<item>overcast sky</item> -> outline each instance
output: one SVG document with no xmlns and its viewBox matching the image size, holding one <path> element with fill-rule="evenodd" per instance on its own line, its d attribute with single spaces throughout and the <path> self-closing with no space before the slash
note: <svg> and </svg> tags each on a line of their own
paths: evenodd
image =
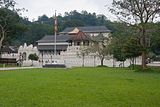
<svg viewBox="0 0 160 107">
<path fill-rule="evenodd" d="M 61 13 L 63 16 L 65 12 L 69 12 L 73 10 L 76 10 L 80 12 L 83 10 L 87 10 L 87 11 L 92 13 L 95 12 L 97 14 L 103 14 L 110 18 L 112 21 L 113 19 L 113 18 L 111 14 L 107 11 L 107 7 L 104 6 L 107 5 L 111 5 L 112 0 L 14 0 L 17 2 L 17 6 L 20 8 L 25 8 L 29 11 L 23 13 L 23 16 L 25 16 L 29 17 L 30 20 L 39 18 L 37 17 L 45 14 L 50 17 L 53 16 L 55 10 L 57 10 L 57 13 Z"/>
</svg>

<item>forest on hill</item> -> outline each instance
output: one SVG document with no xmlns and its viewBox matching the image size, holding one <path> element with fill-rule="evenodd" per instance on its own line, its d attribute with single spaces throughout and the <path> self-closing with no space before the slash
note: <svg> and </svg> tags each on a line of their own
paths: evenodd
<svg viewBox="0 0 160 107">
<path fill-rule="evenodd" d="M 54 17 L 49 17 L 45 15 L 43 15 L 38 17 L 38 20 L 36 20 L 32 22 L 30 21 L 26 18 L 21 18 L 21 22 L 25 25 L 25 29 L 24 33 L 22 33 L 18 35 L 17 34 L 14 38 L 14 41 L 12 37 L 12 45 L 20 45 L 24 43 L 26 43 L 31 44 L 29 43 L 35 44 L 36 41 L 40 39 L 44 36 L 46 35 L 50 35 L 54 34 Z M 114 23 L 109 20 L 108 20 L 106 16 L 101 14 L 102 15 L 98 15 L 95 13 L 89 13 L 86 11 L 78 12 L 76 10 L 69 12 L 65 12 L 65 14 L 64 16 L 60 15 L 57 16 L 58 20 L 58 31 L 60 32 L 66 28 L 69 27 L 75 27 L 80 26 L 78 27 L 87 26 L 99 26 L 103 25 L 105 26 L 112 31 L 115 31 L 115 28 L 113 24 Z"/>
</svg>

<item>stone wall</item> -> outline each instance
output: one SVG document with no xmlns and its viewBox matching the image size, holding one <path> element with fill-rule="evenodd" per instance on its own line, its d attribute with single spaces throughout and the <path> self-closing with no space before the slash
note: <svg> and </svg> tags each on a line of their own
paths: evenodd
<svg viewBox="0 0 160 107">
<path fill-rule="evenodd" d="M 43 53 L 43 58 L 41 53 L 40 55 L 39 53 L 39 57 L 42 64 L 43 65 L 47 63 L 53 63 L 54 61 L 58 61 L 58 63 L 63 63 L 68 67 L 79 67 L 83 66 L 83 61 L 84 63 L 84 66 L 88 67 L 92 67 L 100 65 L 100 61 L 99 57 L 96 57 L 92 55 L 89 55 L 84 57 L 84 62 L 82 57 L 83 56 L 78 55 L 80 47 L 81 46 L 69 46 L 65 52 L 61 52 L 60 55 L 53 55 L 53 53 Z M 122 66 L 122 62 L 121 62 L 114 60 L 113 60 L 112 56 L 107 56 L 104 61 L 104 65 L 108 66 L 109 67 L 120 67 Z M 130 61 L 129 59 L 125 61 L 124 66 L 126 67 L 130 65 Z M 141 57 L 137 57 L 139 58 L 136 58 L 136 64 L 141 64 Z"/>
</svg>

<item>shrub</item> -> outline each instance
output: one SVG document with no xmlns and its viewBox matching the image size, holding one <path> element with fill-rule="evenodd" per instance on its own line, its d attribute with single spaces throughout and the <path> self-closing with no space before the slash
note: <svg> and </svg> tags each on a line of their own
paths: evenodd
<svg viewBox="0 0 160 107">
<path fill-rule="evenodd" d="M 135 69 L 135 72 L 155 72 L 160 73 L 160 68 L 158 67 L 149 66 L 145 69 L 141 69 L 143 68 L 139 65 L 135 65 L 134 69 L 135 67 L 134 71 Z"/>
<path fill-rule="evenodd" d="M 28 57 L 28 59 L 37 61 L 39 58 L 36 54 L 30 54 Z"/>
</svg>

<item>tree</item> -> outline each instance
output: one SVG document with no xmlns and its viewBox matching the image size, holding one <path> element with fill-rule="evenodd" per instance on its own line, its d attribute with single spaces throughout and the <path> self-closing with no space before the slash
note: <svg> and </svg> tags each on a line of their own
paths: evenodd
<svg viewBox="0 0 160 107">
<path fill-rule="evenodd" d="M 69 27 L 78 27 L 76 26 L 80 27 L 78 26 L 84 26 L 84 25 L 83 21 L 75 19 L 71 19 L 73 20 L 68 20 L 64 22 L 63 26 L 64 28 Z"/>
<path fill-rule="evenodd" d="M 22 28 L 21 24 L 18 22 L 20 22 L 20 18 L 17 12 L 21 9 L 14 9 L 15 3 L 16 5 L 15 1 L 11 0 L 1 0 L 0 3 L 0 51 L 3 44 L 4 40 L 9 38 L 9 36 L 12 36 L 17 33 L 18 30 L 23 30 L 20 28 Z"/>
<path fill-rule="evenodd" d="M 36 54 L 30 54 L 28 57 L 28 59 L 37 61 L 39 58 Z"/>
<path fill-rule="evenodd" d="M 103 34 L 99 34 L 97 37 L 93 37 L 91 38 L 92 44 L 88 47 L 87 51 L 88 49 L 89 53 L 93 53 L 100 58 L 101 64 L 102 67 L 104 64 L 104 60 L 106 56 L 110 54 L 110 49 L 109 45 L 111 38 L 109 37 L 104 37 Z"/>
<path fill-rule="evenodd" d="M 147 48 L 148 50 L 147 43 L 147 25 L 149 22 L 153 22 L 154 20 L 158 18 L 158 14 L 160 13 L 160 1 L 158 0 L 113 0 L 112 6 L 114 7 L 110 8 L 110 11 L 117 16 L 120 20 L 125 22 L 131 25 L 133 24 L 137 27 L 139 31 L 139 35 L 141 38 L 141 44 L 143 48 L 142 55 L 142 67 L 144 70 L 147 66 L 146 67 L 146 62 Z"/>
<path fill-rule="evenodd" d="M 153 51 L 153 53 L 157 54 L 155 55 L 160 55 L 160 33 L 159 35 L 160 29 L 160 22 L 155 24 L 152 23 L 150 26 L 151 26 L 153 30 L 151 31 L 153 31 L 151 35 L 151 41 L 150 39 L 151 45 L 150 43 L 151 47 L 151 51 Z"/>
<path fill-rule="evenodd" d="M 113 37 L 110 45 L 111 49 L 111 53 L 113 54 L 113 58 L 114 58 L 118 61 L 119 61 L 123 62 L 123 66 L 124 68 L 124 61 L 126 61 L 127 57 L 126 59 L 126 54 L 124 48 L 124 44 L 126 41 L 122 38 L 124 37 L 121 38 L 117 37 L 119 38 L 115 37 L 114 38 Z"/>
<path fill-rule="evenodd" d="M 139 38 L 132 37 L 124 44 L 124 48 L 126 57 L 127 58 L 131 59 L 133 66 L 132 66 L 134 70 L 134 66 L 135 58 L 141 55 L 142 53 L 142 49 L 141 51 L 142 48 L 140 44 L 140 42 Z"/>
<path fill-rule="evenodd" d="M 52 35 L 53 33 L 53 26 L 45 24 L 41 24 L 33 23 L 30 25 L 28 25 L 28 29 L 25 33 L 24 31 L 23 37 L 23 41 L 20 42 L 24 43 L 24 42 L 29 44 L 31 43 L 32 44 L 36 43 L 34 42 L 42 38 L 43 36 L 48 35 Z"/>
<path fill-rule="evenodd" d="M 119 61 L 123 62 L 123 68 L 124 66 L 124 61 L 126 61 L 126 55 L 123 47 L 116 46 L 118 47 L 114 48 L 113 55 L 114 59 L 115 57 L 117 61 Z"/>
<path fill-rule="evenodd" d="M 15 9 L 14 8 L 14 7 L 16 3 L 14 0 L 0 0 L 0 8 Z"/>
<path fill-rule="evenodd" d="M 80 48 L 80 52 L 76 54 L 80 57 L 82 57 L 82 67 L 84 67 L 84 60 L 86 55 L 88 55 L 89 51 L 88 53 L 88 48 L 85 46 L 81 46 Z"/>
<path fill-rule="evenodd" d="M 4 8 L 0 8 L 0 15 L 1 13 L 0 18 L 0 49 L 2 46 L 2 44 L 4 40 L 9 34 L 9 33 L 13 32 L 11 33 L 15 32 L 13 30 L 16 25 L 17 27 L 17 22 L 19 21 L 19 17 L 18 14 L 8 9 Z"/>
<path fill-rule="evenodd" d="M 33 61 L 38 61 L 39 57 L 35 54 L 30 54 L 28 57 L 28 59 L 32 60 L 32 64 L 33 66 Z"/>
</svg>

